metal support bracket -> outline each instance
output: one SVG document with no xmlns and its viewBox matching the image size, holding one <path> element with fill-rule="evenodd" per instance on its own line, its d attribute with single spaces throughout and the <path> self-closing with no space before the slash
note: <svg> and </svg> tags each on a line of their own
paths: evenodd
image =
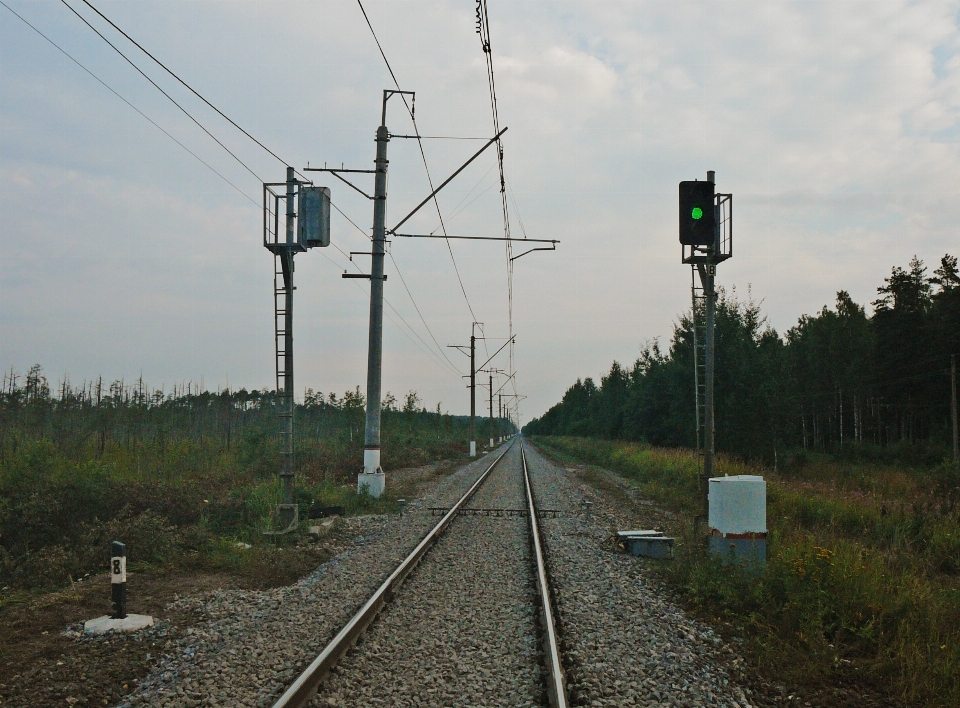
<svg viewBox="0 0 960 708">
<path fill-rule="evenodd" d="M 556 246 L 554 242 L 549 248 L 545 247 L 539 247 L 530 249 L 520 254 L 509 259 L 512 262 L 519 258 L 535 251 L 556 251 Z"/>
<path fill-rule="evenodd" d="M 354 273 L 348 273 L 344 272 L 341 277 L 345 279 L 371 279 L 374 277 L 370 274 Z M 385 274 L 382 279 L 383 281 L 387 280 L 388 276 Z"/>
</svg>

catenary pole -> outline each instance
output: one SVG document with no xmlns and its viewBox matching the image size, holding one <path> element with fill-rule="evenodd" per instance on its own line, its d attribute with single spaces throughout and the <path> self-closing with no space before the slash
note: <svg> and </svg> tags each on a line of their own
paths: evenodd
<svg viewBox="0 0 960 708">
<path fill-rule="evenodd" d="M 489 375 L 489 417 L 490 439 L 490 449 L 492 449 L 494 445 L 494 429 L 493 406 L 492 372 Z"/>
<path fill-rule="evenodd" d="M 476 383 L 475 360 L 475 337 L 473 327 L 477 324 L 473 322 L 470 340 L 470 387 L 471 403 L 470 407 L 471 413 L 471 429 L 470 452 L 470 457 L 476 457 L 476 402 L 475 389 Z"/>
<path fill-rule="evenodd" d="M 371 272 L 367 391 L 364 450 L 364 468 L 358 479 L 358 488 L 365 486 L 374 497 L 379 497 L 385 487 L 385 477 L 380 464 L 381 420 L 381 389 L 383 299 L 385 242 L 385 224 L 387 189 L 387 145 L 389 141 L 389 133 L 385 123 L 387 95 L 385 91 L 383 119 L 376 133 L 376 149 L 372 263 Z"/>
</svg>

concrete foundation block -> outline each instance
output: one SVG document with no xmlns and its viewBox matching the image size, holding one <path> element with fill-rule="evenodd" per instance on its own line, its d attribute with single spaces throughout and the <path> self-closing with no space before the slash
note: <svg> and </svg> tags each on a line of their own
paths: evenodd
<svg viewBox="0 0 960 708">
<path fill-rule="evenodd" d="M 360 473 L 358 476 L 358 492 L 361 492 L 364 486 L 366 486 L 369 494 L 375 498 L 379 498 L 383 494 L 385 487 L 385 474 L 381 472 L 377 473 Z"/>
<path fill-rule="evenodd" d="M 129 614 L 124 619 L 114 619 L 107 615 L 84 622 L 84 630 L 86 633 L 98 635 L 106 633 L 110 631 L 121 632 L 133 632 L 153 625 L 154 623 L 152 616 L 133 614 Z"/>
</svg>

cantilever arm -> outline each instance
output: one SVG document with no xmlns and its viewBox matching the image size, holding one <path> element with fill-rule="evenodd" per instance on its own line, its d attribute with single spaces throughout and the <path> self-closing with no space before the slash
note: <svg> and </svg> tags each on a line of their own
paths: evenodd
<svg viewBox="0 0 960 708">
<path fill-rule="evenodd" d="M 482 364 L 475 370 L 481 370 L 487 364 L 509 344 L 515 340 L 515 335 L 513 335 L 499 349 Z"/>
<path fill-rule="evenodd" d="M 491 139 L 476 153 L 439 186 L 414 209 L 391 229 L 387 233 L 393 233 L 408 220 L 428 202 L 445 186 L 451 181 L 464 169 L 491 145 L 498 140 L 507 131 L 506 127 Z"/>
<path fill-rule="evenodd" d="M 339 175 L 336 171 L 332 170 L 328 170 L 332 175 L 346 184 L 364 196 L 368 199 L 373 200 L 374 198 L 366 193 L 344 178 Z"/>
</svg>

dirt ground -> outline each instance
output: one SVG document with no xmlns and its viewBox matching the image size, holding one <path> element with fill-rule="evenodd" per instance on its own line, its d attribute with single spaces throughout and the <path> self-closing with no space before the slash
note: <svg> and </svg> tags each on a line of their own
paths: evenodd
<svg viewBox="0 0 960 708">
<path fill-rule="evenodd" d="M 305 539 L 284 549 L 262 551 L 268 561 L 226 572 L 192 571 L 172 563 L 143 572 L 128 572 L 128 613 L 152 615 L 158 626 L 136 634 L 77 640 L 83 621 L 111 613 L 109 575 L 104 573 L 55 592 L 30 595 L 0 605 L 0 707 L 37 708 L 75 706 L 111 706 L 135 688 L 136 682 L 157 665 L 167 643 L 197 623 L 198 618 L 166 609 L 177 597 L 217 589 L 260 589 L 292 583 L 347 547 L 350 539 L 335 527 L 332 532 L 316 541 Z M 457 467 L 452 461 L 391 472 L 391 489 L 411 501 Z M 274 572 L 282 565 L 283 573 Z"/>
</svg>

